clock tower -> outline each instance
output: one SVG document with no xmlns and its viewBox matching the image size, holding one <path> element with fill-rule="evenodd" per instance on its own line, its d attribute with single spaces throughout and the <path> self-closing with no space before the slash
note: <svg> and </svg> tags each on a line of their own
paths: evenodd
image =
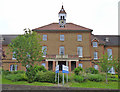
<svg viewBox="0 0 120 92">
<path fill-rule="evenodd" d="M 59 23 L 60 27 L 63 27 L 64 29 L 66 22 L 66 13 L 63 7 L 63 4 L 62 7 L 58 15 L 59 15 Z"/>
</svg>

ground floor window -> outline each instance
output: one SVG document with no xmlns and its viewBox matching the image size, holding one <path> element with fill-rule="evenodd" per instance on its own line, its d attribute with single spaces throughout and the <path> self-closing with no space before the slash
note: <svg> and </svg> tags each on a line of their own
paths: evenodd
<svg viewBox="0 0 120 92">
<path fill-rule="evenodd" d="M 115 71 L 113 67 L 108 71 L 108 73 L 115 74 Z"/>
<path fill-rule="evenodd" d="M 40 64 L 45 67 L 47 65 L 44 63 Z"/>
<path fill-rule="evenodd" d="M 98 65 L 94 65 L 94 67 L 97 71 L 98 69 Z"/>
<path fill-rule="evenodd" d="M 79 67 L 81 67 L 82 69 L 83 65 L 82 63 L 81 63 L 79 63 Z"/>
<path fill-rule="evenodd" d="M 18 65 L 16 65 L 12 64 L 14 65 L 10 65 L 10 71 L 17 71 Z"/>
</svg>

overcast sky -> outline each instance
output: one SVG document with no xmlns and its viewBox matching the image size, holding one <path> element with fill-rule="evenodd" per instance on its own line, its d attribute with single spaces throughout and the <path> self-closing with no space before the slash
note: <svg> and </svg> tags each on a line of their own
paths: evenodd
<svg viewBox="0 0 120 92">
<path fill-rule="evenodd" d="M 118 33 L 118 1 L 120 1 L 120 0 L 0 0 L 0 34 L 22 34 L 24 33 L 23 29 L 25 28 L 29 28 L 32 29 L 46 25 L 54 22 L 58 22 L 58 12 L 60 11 L 63 1 L 64 8 L 67 13 L 66 23 L 67 22 L 71 22 L 94 30 L 93 31 L 92 33 L 96 35 L 117 35 Z"/>
</svg>

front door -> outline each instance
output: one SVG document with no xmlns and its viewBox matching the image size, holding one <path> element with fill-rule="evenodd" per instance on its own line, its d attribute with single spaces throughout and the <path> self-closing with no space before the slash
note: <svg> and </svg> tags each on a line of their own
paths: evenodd
<svg viewBox="0 0 120 92">
<path fill-rule="evenodd" d="M 58 61 L 59 69 L 61 72 L 62 70 L 62 65 L 66 65 L 66 61 Z"/>
<path fill-rule="evenodd" d="M 71 71 L 73 71 L 76 67 L 76 61 L 71 61 Z"/>
<path fill-rule="evenodd" d="M 52 70 L 53 68 L 53 61 L 48 61 L 48 70 Z"/>
</svg>

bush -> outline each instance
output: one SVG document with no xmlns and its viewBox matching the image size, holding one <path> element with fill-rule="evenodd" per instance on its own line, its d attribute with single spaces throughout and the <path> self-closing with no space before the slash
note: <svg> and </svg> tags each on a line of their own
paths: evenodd
<svg viewBox="0 0 120 92">
<path fill-rule="evenodd" d="M 33 82 L 37 73 L 37 72 L 41 71 L 46 72 L 47 71 L 44 66 L 40 66 L 36 65 L 34 66 L 35 67 L 31 66 L 28 68 L 27 69 L 26 75 L 28 79 L 28 82 L 31 83 Z"/>
<path fill-rule="evenodd" d="M 80 68 L 75 68 L 74 71 L 75 75 L 79 75 L 80 70 L 78 69 Z"/>
<path fill-rule="evenodd" d="M 75 81 L 80 83 L 85 81 L 83 76 L 81 76 L 75 75 L 74 78 Z"/>
<path fill-rule="evenodd" d="M 12 73 L 8 70 L 2 70 L 2 74 L 5 75 L 11 74 Z"/>
<path fill-rule="evenodd" d="M 36 72 L 41 71 L 46 72 L 47 71 L 45 67 L 44 66 L 40 66 L 36 65 L 34 67 Z"/>
<path fill-rule="evenodd" d="M 25 74 L 26 74 L 27 78 L 29 83 L 32 83 L 33 82 L 37 72 L 36 73 L 36 69 L 34 67 L 30 66 L 31 67 L 27 68 L 27 70 Z"/>
<path fill-rule="evenodd" d="M 107 78 L 109 82 L 110 81 L 118 81 L 118 78 Z"/>
<path fill-rule="evenodd" d="M 40 71 L 42 72 L 39 72 L 36 74 L 35 81 L 42 82 L 56 83 L 55 82 L 55 73 L 50 71 L 46 72 Z"/>
<path fill-rule="evenodd" d="M 40 71 L 36 74 L 35 79 L 35 81 L 42 82 L 56 83 L 55 82 L 55 72 L 49 71 L 46 72 Z M 63 74 L 59 73 L 59 81 L 61 84 L 62 80 L 62 75 Z M 66 83 L 66 76 L 64 74 L 64 79 Z M 56 81 L 57 83 L 58 79 L 58 77 Z M 70 80 L 70 79 L 69 78 L 69 80 Z"/>
<path fill-rule="evenodd" d="M 79 66 L 80 67 L 76 67 L 81 71 L 83 71 L 83 68 Z"/>
<path fill-rule="evenodd" d="M 86 73 L 97 74 L 98 74 L 98 70 L 97 70 L 94 68 L 90 68 L 92 67 L 86 69 Z"/>
<path fill-rule="evenodd" d="M 75 68 L 74 71 L 75 75 L 79 75 L 80 72 L 83 71 L 83 68 L 79 67 Z"/>
<path fill-rule="evenodd" d="M 24 71 L 19 70 L 17 71 L 13 71 L 10 73 L 16 74 L 21 73 L 21 74 L 26 72 Z"/>
<path fill-rule="evenodd" d="M 22 74 L 18 73 L 20 74 L 10 74 L 5 76 L 6 79 L 13 81 L 26 81 L 27 79 L 25 75 L 26 74 Z"/>
<path fill-rule="evenodd" d="M 88 76 L 88 80 L 92 81 L 101 82 L 99 81 L 104 81 L 105 79 L 105 77 L 99 74 L 89 74 Z"/>
</svg>

